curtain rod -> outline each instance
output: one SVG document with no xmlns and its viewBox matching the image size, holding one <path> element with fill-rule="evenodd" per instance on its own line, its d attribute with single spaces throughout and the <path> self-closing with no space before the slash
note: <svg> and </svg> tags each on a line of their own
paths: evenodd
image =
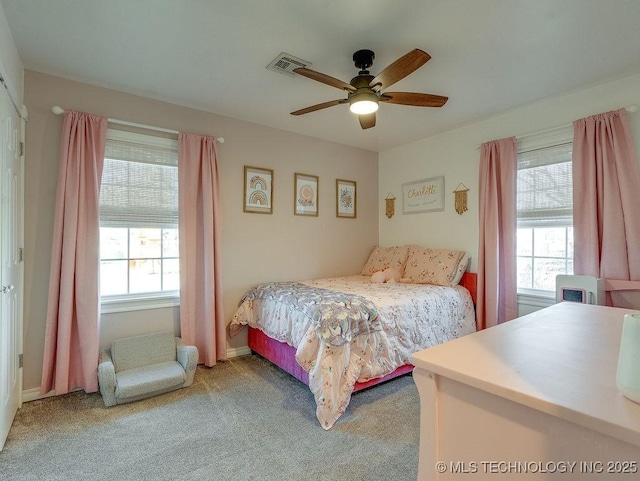
<svg viewBox="0 0 640 481">
<path fill-rule="evenodd" d="M 550 128 L 530 133 L 514 136 L 519 140 L 529 137 L 537 135 L 551 132 L 563 129 L 571 126 L 571 122 L 567 124 Z M 632 113 L 637 112 L 639 108 L 637 104 L 633 104 L 625 108 L 626 112 Z M 480 149 L 482 144 L 477 144 L 475 147 L 476 151 Z"/>
<path fill-rule="evenodd" d="M 148 125 L 126 121 L 116 119 L 108 118 L 108 122 L 133 127 L 173 134 L 178 134 L 179 132 L 175 130 L 167 129 Z M 52 107 L 52 112 L 57 115 L 60 115 L 64 113 L 64 109 L 57 105 Z M 221 144 L 224 143 L 224 138 L 222 137 L 215 138 L 216 142 Z"/>
</svg>

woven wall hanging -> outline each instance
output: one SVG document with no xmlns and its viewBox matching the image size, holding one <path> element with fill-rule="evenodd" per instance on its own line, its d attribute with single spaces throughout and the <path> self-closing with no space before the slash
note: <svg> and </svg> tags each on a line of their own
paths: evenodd
<svg viewBox="0 0 640 481">
<path fill-rule="evenodd" d="M 389 219 L 390 218 L 394 215 L 395 211 L 395 195 L 394 197 L 392 193 L 389 193 L 387 197 L 385 198 L 386 206 L 386 215 Z"/>
<path fill-rule="evenodd" d="M 467 205 L 467 193 L 469 189 L 462 183 L 460 183 L 457 188 L 453 192 L 455 196 L 455 209 L 457 213 L 461 215 L 468 210 Z"/>
</svg>

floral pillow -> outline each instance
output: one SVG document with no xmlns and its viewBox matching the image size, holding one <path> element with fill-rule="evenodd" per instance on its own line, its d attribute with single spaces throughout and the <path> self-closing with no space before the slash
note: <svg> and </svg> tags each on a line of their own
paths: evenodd
<svg viewBox="0 0 640 481">
<path fill-rule="evenodd" d="M 392 268 L 396 269 L 401 273 L 403 272 L 405 264 L 407 260 L 409 251 L 409 246 L 405 245 L 404 246 L 382 247 L 374 247 L 369 257 L 362 270 L 361 275 L 371 275 L 378 271 L 383 271 L 388 268 Z"/>
<path fill-rule="evenodd" d="M 444 286 L 455 286 L 460 280 L 467 267 L 469 261 L 469 257 L 465 251 L 461 251 L 446 249 L 436 249 L 424 248 L 417 246 L 410 246 L 409 255 L 405 267 L 403 282 L 426 284 L 432 284 Z"/>
</svg>

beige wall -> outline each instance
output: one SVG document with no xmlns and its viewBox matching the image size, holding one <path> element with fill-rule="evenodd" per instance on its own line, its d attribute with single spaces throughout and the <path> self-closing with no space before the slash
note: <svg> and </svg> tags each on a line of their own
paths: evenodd
<svg viewBox="0 0 640 481">
<path fill-rule="evenodd" d="M 473 255 L 471 270 L 477 270 L 478 218 L 478 145 L 482 142 L 514 135 L 518 136 L 569 123 L 577 118 L 639 103 L 640 74 L 535 104 L 441 134 L 377 154 L 178 106 L 27 71 L 25 75 L 25 103 L 30 112 L 27 126 L 25 260 L 25 390 L 37 387 L 40 381 L 51 242 L 53 205 L 55 196 L 61 117 L 53 115 L 50 108 L 55 105 L 161 127 L 225 137 L 226 142 L 219 146 L 222 186 L 225 311 L 228 322 L 242 293 L 253 284 L 262 281 L 319 277 L 357 272 L 365 261 L 371 246 L 378 242 L 382 245 L 416 243 L 427 246 L 465 249 Z M 177 308 L 102 315 L 101 345 L 120 335 L 133 335 L 159 329 L 179 329 L 179 316 Z M 274 215 L 243 214 L 242 209 L 242 170 L 244 165 L 264 166 L 275 170 Z M 439 175 L 445 175 L 445 211 L 402 216 L 401 183 Z M 293 172 L 320 175 L 320 215 L 317 219 L 292 215 Z M 358 184 L 358 219 L 335 219 L 335 177 L 357 180 Z M 469 211 L 459 216 L 453 208 L 453 190 L 462 181 L 469 189 Z M 384 199 L 390 191 L 398 198 L 395 217 L 387 219 L 384 213 Z M 629 114 L 637 146 L 640 142 L 640 112 Z M 231 350 L 245 347 L 247 338 L 242 334 L 228 343 Z"/>
<path fill-rule="evenodd" d="M 380 245 L 391 245 L 411 243 L 434 247 L 446 247 L 466 250 L 472 254 L 472 270 L 477 270 L 478 236 L 478 167 L 480 154 L 477 146 L 483 142 L 513 136 L 518 136 L 564 125 L 583 117 L 640 103 L 640 74 L 541 102 L 448 132 L 379 153 L 379 167 L 380 173 L 378 201 L 379 205 Z M 401 185 L 407 182 L 441 175 L 445 176 L 445 210 L 441 212 L 402 215 L 401 194 Z M 468 193 L 468 211 L 461 215 L 455 212 L 452 191 L 462 182 L 470 189 Z M 397 198 L 396 215 L 389 220 L 384 214 L 384 199 L 390 191 Z M 636 145 L 640 145 L 640 112 L 629 114 Z"/>
<path fill-rule="evenodd" d="M 223 274 L 225 312 L 229 321 L 240 298 L 246 289 L 259 282 L 275 280 L 291 280 L 358 273 L 378 237 L 378 173 L 376 153 L 349 147 L 183 107 L 92 86 L 25 70 L 25 104 L 30 112 L 26 135 L 25 314 L 25 356 L 24 389 L 29 390 L 40 385 L 55 195 L 59 146 L 62 118 L 50 112 L 53 105 L 103 115 L 108 117 L 177 130 L 225 137 L 225 143 L 218 146 L 222 184 Z M 131 335 L 161 329 L 179 329 L 178 310 L 170 308 L 102 315 L 101 345 L 120 335 Z M 274 215 L 247 214 L 242 211 L 243 165 L 261 166 L 274 169 Z M 319 217 L 293 216 L 293 176 L 296 171 L 319 176 Z M 335 178 L 356 180 L 358 190 L 358 219 L 338 219 L 335 215 Z M 246 347 L 246 335 L 242 334 L 229 341 L 229 349 Z"/>
</svg>

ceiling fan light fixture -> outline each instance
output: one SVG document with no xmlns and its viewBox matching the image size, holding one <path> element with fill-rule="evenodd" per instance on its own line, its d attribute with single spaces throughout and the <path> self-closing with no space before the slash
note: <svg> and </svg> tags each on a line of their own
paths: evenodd
<svg viewBox="0 0 640 481">
<path fill-rule="evenodd" d="M 430 94 L 410 92 L 386 92 L 387 88 L 404 78 L 422 66 L 431 58 L 429 54 L 419 49 L 415 48 L 386 67 L 377 76 L 371 75 L 368 69 L 373 63 L 375 56 L 374 52 L 369 50 L 360 50 L 354 53 L 353 58 L 355 66 L 360 70 L 357 76 L 353 77 L 349 83 L 310 69 L 305 66 L 294 68 L 294 73 L 338 89 L 347 93 L 347 97 L 317 104 L 309 107 L 291 112 L 291 115 L 301 115 L 334 106 L 349 103 L 350 111 L 358 116 L 358 120 L 362 129 L 368 129 L 374 127 L 376 123 L 376 117 L 375 113 L 378 109 L 380 100 L 388 104 L 392 104 L 422 107 L 441 107 L 447 102 L 448 97 Z"/>
<path fill-rule="evenodd" d="M 358 115 L 375 113 L 379 107 L 378 103 L 379 99 L 377 95 L 370 91 L 366 91 L 362 92 L 358 92 L 349 97 L 350 111 Z"/>
</svg>

